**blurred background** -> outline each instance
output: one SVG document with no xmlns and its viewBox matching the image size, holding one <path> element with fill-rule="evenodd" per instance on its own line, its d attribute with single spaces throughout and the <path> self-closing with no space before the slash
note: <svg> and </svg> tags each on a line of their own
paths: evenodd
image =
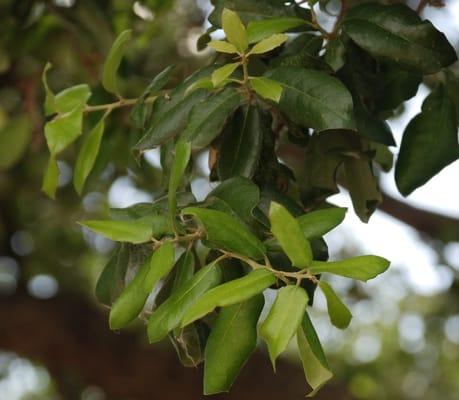
<svg viewBox="0 0 459 400">
<path fill-rule="evenodd" d="M 131 126 L 128 111 L 120 110 L 110 118 L 97 164 L 80 199 L 71 185 L 72 170 L 78 146 L 67 151 L 59 166 L 61 174 L 57 202 L 46 198 L 39 190 L 48 155 L 44 143 L 41 74 L 47 60 L 54 65 L 48 77 L 54 92 L 83 81 L 93 86 L 93 103 L 106 103 L 112 100 L 100 86 L 101 65 L 115 36 L 128 27 L 136 32 L 120 71 L 126 97 L 138 97 L 151 78 L 169 64 L 178 65 L 177 79 L 208 63 L 212 56 L 208 51 L 196 52 L 196 41 L 209 25 L 205 20 L 212 6 L 208 0 L 46 0 L 0 0 L 0 400 L 59 399 L 101 400 L 106 399 L 201 399 L 201 370 L 182 368 L 171 345 L 148 346 L 140 323 L 121 333 L 109 332 L 106 311 L 96 303 L 93 292 L 96 281 L 113 248 L 112 242 L 83 230 L 74 222 L 84 218 L 105 216 L 108 207 L 120 207 L 154 199 L 160 187 L 159 152 L 150 151 L 140 169 L 126 149 L 139 135 Z M 380 175 L 385 202 L 366 225 L 349 212 L 342 226 L 326 237 L 333 258 L 366 253 L 378 254 L 393 261 L 390 271 L 365 285 L 337 278 L 332 281 L 355 315 L 349 329 L 341 332 L 329 324 L 324 299 L 317 293 L 313 318 L 336 378 L 318 394 L 317 399 L 390 399 L 457 400 L 459 396 L 459 165 L 457 161 L 405 200 L 397 194 L 392 173 Z M 222 399 L 302 399 L 307 389 L 294 347 L 284 358 L 274 376 L 263 346 L 248 364 L 229 395 L 215 396 Z M 459 0 L 446 0 L 443 8 L 426 7 L 423 13 L 459 49 Z M 398 143 L 407 121 L 420 111 L 420 104 L 430 91 L 428 79 L 390 122 Z M 206 154 L 196 159 L 196 169 L 202 175 L 191 183 L 198 200 L 212 188 L 207 181 Z M 351 206 L 346 193 L 329 199 L 339 205 Z M 455 92 L 459 111 L 459 67 L 449 69 L 457 76 Z M 321 22 L 326 26 L 330 18 L 321 14 Z M 418 0 L 407 3 L 416 8 Z"/>
</svg>

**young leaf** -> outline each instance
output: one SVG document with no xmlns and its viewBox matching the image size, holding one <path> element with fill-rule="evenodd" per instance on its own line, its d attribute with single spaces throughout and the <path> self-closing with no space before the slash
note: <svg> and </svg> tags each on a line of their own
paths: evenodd
<svg viewBox="0 0 459 400">
<path fill-rule="evenodd" d="M 346 260 L 329 262 L 313 261 L 309 271 L 313 274 L 317 274 L 326 272 L 358 280 L 365 281 L 375 278 L 378 275 L 384 272 L 388 269 L 390 262 L 382 257 L 370 255 L 365 255 L 352 258 Z"/>
<path fill-rule="evenodd" d="M 260 41 L 275 34 L 281 33 L 293 28 L 301 26 L 305 24 L 305 22 L 303 19 L 292 17 L 284 17 L 282 18 L 272 18 L 260 20 L 250 21 L 247 27 L 247 34 L 249 43 L 255 43 Z"/>
<path fill-rule="evenodd" d="M 336 294 L 331 286 L 326 282 L 320 280 L 319 285 L 322 291 L 326 298 L 328 311 L 331 323 L 335 326 L 340 329 L 344 329 L 348 327 L 352 318 L 352 314 L 346 306 L 340 299 Z"/>
<path fill-rule="evenodd" d="M 209 41 L 208 46 L 219 52 L 231 54 L 238 53 L 238 51 L 236 47 L 232 44 L 225 41 Z"/>
<path fill-rule="evenodd" d="M 179 140 L 175 146 L 175 154 L 170 175 L 169 184 L 168 195 L 169 213 L 173 226 L 175 222 L 175 217 L 177 205 L 176 196 L 176 192 L 180 185 L 185 171 L 190 159 L 191 151 L 191 143 Z"/>
<path fill-rule="evenodd" d="M 274 80 L 263 77 L 252 77 L 249 82 L 251 87 L 256 93 L 262 97 L 273 101 L 277 103 L 280 101 L 283 89 L 282 85 Z"/>
<path fill-rule="evenodd" d="M 347 208 L 332 207 L 330 208 L 322 209 L 310 212 L 297 218 L 304 236 L 309 240 L 309 239 L 322 237 L 341 223 L 344 219 L 347 209 Z"/>
<path fill-rule="evenodd" d="M 242 23 L 239 17 L 235 12 L 225 8 L 223 11 L 221 19 L 222 21 L 222 27 L 225 33 L 227 40 L 236 47 L 239 52 L 242 53 L 247 49 L 248 45 L 247 34 L 246 29 Z"/>
<path fill-rule="evenodd" d="M 263 295 L 259 294 L 244 302 L 230 306 L 225 307 L 221 309 L 215 322 L 207 342 L 205 353 L 204 382 L 204 394 L 209 395 L 228 391 L 236 378 L 239 372 L 251 354 L 256 349 L 257 335 L 257 323 L 264 304 L 264 300 Z"/>
<path fill-rule="evenodd" d="M 81 225 L 89 229 L 114 241 L 127 242 L 136 244 L 143 243 L 150 241 L 153 233 L 152 222 L 139 220 L 131 221 L 103 220 L 89 220 L 87 221 L 80 222 Z"/>
<path fill-rule="evenodd" d="M 57 162 L 54 156 L 51 154 L 48 164 L 47 169 L 44 176 L 41 190 L 51 198 L 54 199 L 56 190 L 59 182 L 59 170 Z"/>
<path fill-rule="evenodd" d="M 44 106 L 46 115 L 49 115 L 55 112 L 56 112 L 55 101 L 55 97 L 53 93 L 49 87 L 47 80 L 47 74 L 48 70 L 52 67 L 51 63 L 47 62 L 44 68 L 42 75 L 42 82 L 45 89 L 45 102 Z"/>
<path fill-rule="evenodd" d="M 297 334 L 297 340 L 299 352 L 307 382 L 313 390 L 307 397 L 311 397 L 315 395 L 325 383 L 333 377 L 317 334 L 307 313 L 305 311 L 301 325 L 298 329 Z"/>
<path fill-rule="evenodd" d="M 276 358 L 284 351 L 298 328 L 304 315 L 308 300 L 308 296 L 306 292 L 302 287 L 290 285 L 280 288 L 274 303 L 268 315 L 260 327 L 260 334 L 267 344 L 270 357 L 274 370 Z"/>
<path fill-rule="evenodd" d="M 286 208 L 276 202 L 272 202 L 270 207 L 269 216 L 271 224 L 271 230 L 273 234 L 277 239 L 294 266 L 301 268 L 309 266 L 312 260 L 312 252 L 310 244 L 303 234 L 299 222 L 288 212 Z"/>
<path fill-rule="evenodd" d="M 99 151 L 101 141 L 104 131 L 105 124 L 104 121 L 105 117 L 102 117 L 88 135 L 81 148 L 76 162 L 73 180 L 74 186 L 78 194 L 81 194 L 85 181 L 93 167 Z"/>
<path fill-rule="evenodd" d="M 166 241 L 157 249 L 156 249 L 151 258 L 149 270 L 144 279 L 144 291 L 150 293 L 154 287 L 159 281 L 161 279 L 168 274 L 174 265 L 175 257 L 175 250 L 174 245 L 171 241 Z"/>
<path fill-rule="evenodd" d="M 279 104 L 279 109 L 283 112 L 294 122 L 302 126 L 314 129 L 318 131 L 333 129 L 353 129 L 355 125 L 352 112 L 353 106 L 352 96 L 341 81 L 324 72 L 296 67 L 280 67 L 267 72 L 266 77 L 278 81 L 283 87 L 282 95 Z"/>
<path fill-rule="evenodd" d="M 152 313 L 148 322 L 147 331 L 150 343 L 158 342 L 167 336 L 168 332 L 177 327 L 188 309 L 202 294 L 219 283 L 221 279 L 221 272 L 217 263 L 211 263 L 202 269 L 174 293 Z"/>
<path fill-rule="evenodd" d="M 266 53 L 280 46 L 287 41 L 288 37 L 286 34 L 274 34 L 267 38 L 262 40 L 253 46 L 248 55 L 253 54 L 261 54 Z"/>
<path fill-rule="evenodd" d="M 206 78 L 199 79 L 199 80 L 190 85 L 187 89 L 185 93 L 185 96 L 187 96 L 193 92 L 199 89 L 202 89 L 209 90 L 214 88 L 214 86 L 211 78 L 206 77 Z"/>
<path fill-rule="evenodd" d="M 206 237 L 208 241 L 228 251 L 233 251 L 256 260 L 263 259 L 265 252 L 265 248 L 258 238 L 251 233 L 246 227 L 233 217 L 221 211 L 194 207 L 188 207 L 182 210 L 182 215 L 192 215 L 200 221 L 206 232 Z"/>
<path fill-rule="evenodd" d="M 117 71 L 121 62 L 123 56 L 128 42 L 131 38 L 132 30 L 125 30 L 117 37 L 110 50 L 106 59 L 103 70 L 102 83 L 103 87 L 109 92 L 115 94 L 119 94 L 118 90 L 117 79 Z"/>
<path fill-rule="evenodd" d="M 82 130 L 83 110 L 83 106 L 78 106 L 71 111 L 60 115 L 45 125 L 45 135 L 49 149 L 52 155 L 56 155 L 68 147 L 77 137 L 81 135 Z"/>
<path fill-rule="evenodd" d="M 217 307 L 223 307 L 242 302 L 252 297 L 257 294 L 261 293 L 276 282 L 275 274 L 267 270 L 261 269 L 250 272 L 245 276 L 220 285 L 208 291 L 189 308 L 182 319 L 181 326 L 185 326 L 206 315 L 212 311 Z"/>
<path fill-rule="evenodd" d="M 62 113 L 67 113 L 79 107 L 84 106 L 91 95 L 91 91 L 88 85 L 84 84 L 80 84 L 65 89 L 58 93 L 55 97 L 55 111 Z"/>
<path fill-rule="evenodd" d="M 459 158 L 459 147 L 457 135 L 457 126 L 458 122 L 454 105 L 442 84 L 424 100 L 421 113 L 414 117 L 407 126 L 403 135 L 395 170 L 395 177 L 398 189 L 405 196 L 424 184 L 448 165 Z"/>
<path fill-rule="evenodd" d="M 235 62 L 237 63 L 233 63 L 227 64 L 220 68 L 216 70 L 212 73 L 211 79 L 214 87 L 216 87 L 221 83 L 231 76 L 231 74 L 242 64 L 239 62 Z"/>
</svg>

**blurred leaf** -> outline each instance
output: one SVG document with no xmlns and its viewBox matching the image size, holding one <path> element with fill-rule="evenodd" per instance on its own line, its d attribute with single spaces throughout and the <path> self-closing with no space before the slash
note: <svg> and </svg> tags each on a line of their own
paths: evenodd
<svg viewBox="0 0 459 400">
<path fill-rule="evenodd" d="M 82 132 L 83 106 L 78 106 L 71 111 L 57 116 L 57 117 L 45 125 L 45 135 L 49 149 L 52 155 L 56 155 L 68 147 Z"/>
<path fill-rule="evenodd" d="M 139 220 L 134 221 L 102 220 L 88 220 L 79 223 L 81 225 L 91 230 L 112 240 L 116 241 L 134 243 L 144 243 L 150 241 L 152 234 L 152 224 L 146 220 L 143 221 Z"/>
<path fill-rule="evenodd" d="M 84 84 L 80 84 L 65 89 L 58 93 L 55 97 L 55 111 L 61 113 L 67 113 L 86 104 L 91 95 L 91 91 L 88 85 Z"/>
<path fill-rule="evenodd" d="M 306 23 L 303 19 L 291 17 L 284 17 L 282 18 L 273 18 L 256 21 L 252 21 L 248 23 L 247 30 L 248 41 L 251 45 L 251 43 L 255 43 L 275 34 L 281 33 L 300 26 L 302 26 Z"/>
<path fill-rule="evenodd" d="M 297 218 L 298 221 L 304 236 L 308 239 L 317 238 L 321 237 L 339 225 L 344 219 L 347 209 L 348 208 L 332 207 L 331 208 L 321 209 L 307 213 Z"/>
<path fill-rule="evenodd" d="M 259 294 L 244 302 L 230 306 L 225 307 L 221 309 L 214 324 L 206 346 L 204 376 L 204 394 L 208 395 L 228 391 L 243 366 L 256 347 L 257 339 L 257 323 L 264 304 L 264 300 L 263 295 Z"/>
<path fill-rule="evenodd" d="M 278 33 L 270 36 L 266 38 L 255 44 L 251 50 L 250 50 L 249 54 L 262 54 L 270 51 L 280 46 L 288 40 L 288 36 L 286 34 Z"/>
<path fill-rule="evenodd" d="M 263 77 L 254 77 L 250 79 L 250 85 L 255 92 L 263 98 L 271 100 L 277 103 L 279 103 L 282 93 L 283 89 L 281 84 L 280 84 L 274 80 Z"/>
<path fill-rule="evenodd" d="M 335 326 L 340 329 L 344 329 L 348 327 L 350 323 L 352 318 L 352 314 L 346 306 L 340 299 L 336 294 L 332 287 L 326 282 L 320 280 L 319 285 L 322 291 L 325 296 L 327 303 L 328 312 L 330 319 L 331 323 Z"/>
<path fill-rule="evenodd" d="M 6 126 L 0 129 L 0 171 L 9 169 L 17 163 L 23 156 L 29 145 L 32 129 L 31 123 L 29 119 L 25 114 L 22 114 L 17 117 L 7 122 Z"/>
<path fill-rule="evenodd" d="M 221 19 L 222 23 L 222 27 L 225 33 L 227 40 L 237 48 L 239 52 L 243 52 L 248 48 L 247 34 L 246 30 L 239 17 L 236 13 L 230 10 L 225 8 L 222 13 Z"/>
<path fill-rule="evenodd" d="M 51 198 L 54 199 L 56 190 L 59 183 L 59 175 L 60 173 L 57 162 L 54 156 L 51 154 L 48 164 L 47 169 L 44 176 L 42 185 L 41 190 L 45 193 Z"/>
<path fill-rule="evenodd" d="M 42 82 L 45 89 L 45 101 L 44 106 L 46 115 L 49 115 L 55 112 L 56 112 L 55 99 L 55 97 L 53 93 L 49 87 L 47 80 L 47 74 L 49 70 L 52 66 L 51 63 L 47 62 L 43 70 L 42 77 Z"/>
</svg>

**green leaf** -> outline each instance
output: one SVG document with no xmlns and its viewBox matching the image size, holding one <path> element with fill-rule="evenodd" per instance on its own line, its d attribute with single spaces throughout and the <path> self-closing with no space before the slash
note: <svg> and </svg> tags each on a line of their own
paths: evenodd
<svg viewBox="0 0 459 400">
<path fill-rule="evenodd" d="M 265 248 L 259 239 L 255 236 L 243 225 L 233 217 L 223 212 L 214 210 L 194 207 L 188 207 L 182 210 L 182 215 L 192 215 L 198 218 L 206 232 L 206 236 L 208 241 L 213 243 L 217 246 L 226 250 L 235 252 L 257 260 L 264 258 L 265 252 Z"/>
<path fill-rule="evenodd" d="M 85 140 L 81 148 L 76 162 L 73 180 L 74 186 L 78 194 L 81 194 L 85 182 L 96 161 L 105 127 L 104 117 L 102 117 L 93 128 Z"/>
<path fill-rule="evenodd" d="M 309 266 L 312 260 L 312 252 L 310 244 L 302 232 L 299 222 L 289 213 L 285 207 L 278 203 L 272 202 L 270 206 L 269 217 L 271 224 L 271 230 L 273 234 L 277 239 L 294 266 L 302 268 Z"/>
<path fill-rule="evenodd" d="M 185 93 L 185 97 L 197 90 L 200 89 L 210 90 L 214 88 L 214 86 L 211 78 L 206 77 L 206 78 L 199 79 L 199 80 L 190 85 L 187 89 Z"/>
<path fill-rule="evenodd" d="M 175 68 L 175 65 L 170 65 L 162 70 L 162 71 L 155 76 L 145 90 L 142 95 L 144 97 L 156 93 L 162 89 L 170 80 L 173 72 Z"/>
<path fill-rule="evenodd" d="M 254 43 L 259 42 L 264 39 L 275 34 L 281 33 L 300 26 L 304 26 L 305 22 L 303 19 L 291 17 L 285 17 L 281 18 L 274 18 L 266 19 L 258 21 L 252 21 L 248 24 L 247 29 L 248 43 Z"/>
<path fill-rule="evenodd" d="M 425 74 L 437 73 L 442 68 L 455 62 L 457 58 L 455 51 L 443 33 L 439 31 L 428 21 L 422 21 L 415 11 L 403 4 L 385 5 L 372 2 L 351 9 L 343 23 L 344 32 L 359 46 L 375 57 L 391 60 L 404 68 L 410 69 Z"/>
<path fill-rule="evenodd" d="M 346 50 L 344 45 L 340 38 L 335 38 L 328 41 L 326 48 L 326 52 L 324 58 L 325 62 L 331 67 L 334 72 L 336 72 L 341 69 L 344 65 L 346 60 L 345 59 L 345 54 Z"/>
<path fill-rule="evenodd" d="M 237 110 L 231 121 L 224 129 L 223 138 L 219 157 L 217 161 L 217 170 L 220 180 L 224 180 L 232 177 L 239 176 L 250 178 L 253 176 L 258 166 L 260 154 L 262 147 L 264 133 L 270 130 L 270 118 L 263 112 L 259 109 L 253 106 L 243 106 Z"/>
<path fill-rule="evenodd" d="M 340 329 L 344 329 L 348 327 L 352 318 L 352 314 L 346 306 L 340 299 L 334 291 L 332 287 L 326 282 L 320 280 L 319 285 L 322 291 L 326 298 L 328 311 L 331 323 L 335 326 Z"/>
<path fill-rule="evenodd" d="M 49 122 L 45 126 L 45 135 L 49 149 L 52 155 L 56 155 L 68 147 L 82 132 L 83 106 L 75 107 L 72 111 L 63 114 L 59 114 L 56 118 Z"/>
<path fill-rule="evenodd" d="M 61 113 L 67 113 L 86 104 L 91 95 L 91 91 L 88 85 L 84 84 L 80 84 L 67 88 L 60 92 L 55 96 L 55 111 Z"/>
<path fill-rule="evenodd" d="M 220 40 L 216 41 L 209 41 L 208 46 L 219 52 L 230 54 L 238 53 L 238 51 L 236 47 L 232 44 L 225 41 Z"/>
<path fill-rule="evenodd" d="M 236 89 L 228 87 L 210 97 L 204 101 L 197 104 L 191 109 L 187 126 L 180 136 L 182 140 L 189 141 L 192 143 L 192 147 L 197 149 L 207 147 L 221 131 L 226 121 L 240 104 L 242 100 L 240 93 Z"/>
<path fill-rule="evenodd" d="M 253 47 L 248 54 L 262 54 L 270 51 L 280 46 L 287 41 L 288 37 L 286 34 L 278 33 L 279 34 L 274 34 L 269 37 L 262 40 L 253 46 Z"/>
<path fill-rule="evenodd" d="M 177 327 L 182 319 L 188 308 L 205 292 L 219 283 L 221 279 L 221 271 L 215 262 L 208 265 L 202 269 L 175 292 L 153 312 L 148 321 L 147 331 L 150 343 L 158 342 L 168 335 L 167 333 Z"/>
<path fill-rule="evenodd" d="M 284 351 L 300 325 L 305 311 L 308 300 L 308 296 L 305 290 L 298 286 L 289 285 L 279 289 L 274 303 L 267 317 L 260 327 L 260 334 L 267 343 L 270 358 L 275 371 L 275 362 L 279 354 Z"/>
<path fill-rule="evenodd" d="M 48 62 L 47 62 L 44 68 L 42 75 L 42 82 L 45 89 L 45 102 L 44 106 L 46 115 L 49 115 L 55 112 L 56 112 L 55 101 L 55 97 L 53 93 L 49 87 L 47 80 L 47 73 L 52 66 L 52 64 Z"/>
<path fill-rule="evenodd" d="M 257 323 L 264 304 L 264 300 L 263 295 L 257 295 L 242 303 L 222 308 L 214 324 L 206 345 L 204 375 L 204 394 L 208 395 L 228 391 L 232 385 L 241 369 L 251 354 L 256 349 L 257 335 Z"/>
<path fill-rule="evenodd" d="M 170 176 L 169 183 L 168 196 L 169 214 L 173 225 L 175 222 L 176 211 L 177 205 L 176 193 L 182 181 L 184 173 L 189 162 L 191 154 L 191 143 L 179 140 L 175 146 L 175 154 Z"/>
<path fill-rule="evenodd" d="M 45 193 L 51 198 L 54 199 L 55 197 L 55 193 L 59 183 L 59 174 L 60 174 L 57 162 L 54 156 L 51 154 L 48 164 L 43 180 L 42 186 L 41 190 Z"/>
<path fill-rule="evenodd" d="M 222 13 L 221 19 L 222 23 L 222 27 L 225 33 L 227 40 L 237 48 L 239 52 L 243 53 L 247 49 L 248 45 L 247 34 L 246 29 L 242 23 L 238 15 L 234 12 L 230 10 L 225 8 Z"/>
<path fill-rule="evenodd" d="M 32 131 L 32 125 L 29 118 L 26 114 L 22 114 L 7 122 L 6 126 L 0 129 L 0 171 L 8 169 L 13 166 L 22 158 L 30 143 L 30 139 Z"/>
<path fill-rule="evenodd" d="M 211 78 L 214 87 L 220 86 L 220 82 L 221 83 L 231 76 L 231 74 L 242 64 L 239 62 L 235 62 L 237 63 L 233 63 L 227 64 L 220 68 L 214 71 Z"/>
<path fill-rule="evenodd" d="M 80 222 L 81 225 L 91 230 L 112 240 L 116 241 L 133 243 L 135 244 L 149 242 L 152 236 L 152 224 L 148 221 L 137 220 L 135 221 L 100 220 L 89 220 L 87 221 Z"/>
<path fill-rule="evenodd" d="M 304 236 L 309 240 L 309 239 L 322 237 L 341 223 L 344 219 L 347 209 L 347 208 L 332 207 L 330 208 L 322 209 L 310 212 L 297 218 Z"/>
<path fill-rule="evenodd" d="M 404 132 L 395 169 L 395 178 L 399 191 L 405 196 L 424 184 L 448 165 L 459 158 L 459 148 L 457 136 L 457 128 L 458 122 L 455 110 L 455 106 L 442 84 L 424 100 L 421 113 L 414 117 L 407 126 Z"/>
<path fill-rule="evenodd" d="M 307 397 L 311 397 L 315 395 L 325 383 L 331 379 L 333 375 L 330 369 L 323 350 L 320 341 L 309 317 L 305 311 L 301 325 L 298 329 L 297 334 L 297 339 L 299 352 L 307 382 L 313 390 Z"/>
<path fill-rule="evenodd" d="M 166 241 L 158 248 L 154 252 L 151 258 L 150 264 L 150 268 L 144 279 L 144 290 L 149 293 L 152 291 L 155 286 L 159 281 L 161 279 L 168 274 L 174 265 L 175 257 L 175 250 L 174 245 L 171 241 Z"/>
<path fill-rule="evenodd" d="M 109 92 L 115 94 L 119 94 L 118 90 L 117 79 L 117 72 L 128 43 L 131 38 L 132 34 L 132 30 L 125 30 L 119 34 L 112 46 L 109 52 L 104 65 L 103 69 L 102 84 L 105 89 Z"/>
<path fill-rule="evenodd" d="M 309 70 L 297 67 L 280 67 L 267 72 L 267 77 L 278 81 L 283 87 L 282 95 L 279 104 L 279 109 L 283 112 L 294 122 L 300 125 L 320 131 L 330 129 L 352 129 L 354 125 L 352 110 L 353 104 L 351 95 L 342 83 L 337 79 L 321 71 Z"/>
<path fill-rule="evenodd" d="M 252 77 L 249 82 L 252 89 L 259 95 L 263 98 L 271 100 L 277 103 L 279 103 L 282 93 L 283 88 L 281 84 L 280 84 L 274 80 L 263 77 Z"/>
<path fill-rule="evenodd" d="M 173 293 L 181 289 L 186 283 L 192 277 L 194 273 L 196 261 L 193 252 L 190 250 L 186 250 L 181 256 L 178 261 L 176 266 L 174 280 L 172 285 L 171 292 Z"/>
<path fill-rule="evenodd" d="M 207 292 L 190 307 L 185 314 L 181 322 L 182 327 L 187 325 L 203 317 L 214 310 L 217 307 L 223 307 L 228 306 L 245 301 L 258 294 L 261 293 L 272 285 L 276 283 L 275 275 L 271 271 L 260 269 L 251 272 L 245 276 L 231 281 L 215 287 Z"/>
<path fill-rule="evenodd" d="M 365 281 L 375 278 L 378 275 L 384 272 L 389 268 L 390 262 L 382 257 L 370 255 L 365 255 L 351 258 L 346 260 L 329 262 L 313 261 L 311 266 L 308 271 L 313 274 L 318 274 L 326 272 L 358 280 Z"/>
</svg>

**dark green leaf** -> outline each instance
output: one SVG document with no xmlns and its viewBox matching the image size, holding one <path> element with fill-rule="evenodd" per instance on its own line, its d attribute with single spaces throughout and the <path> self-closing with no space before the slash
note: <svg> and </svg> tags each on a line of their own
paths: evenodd
<svg viewBox="0 0 459 400">
<path fill-rule="evenodd" d="M 206 346 L 204 376 L 204 394 L 208 395 L 228 391 L 236 378 L 239 372 L 251 354 L 255 350 L 257 339 L 257 323 L 264 304 L 264 300 L 263 295 L 257 295 L 242 303 L 222 308 L 214 324 Z"/>
<path fill-rule="evenodd" d="M 329 69 L 322 59 L 320 59 L 319 53 L 323 45 L 323 38 L 309 33 L 304 33 L 285 45 L 279 56 L 275 58 L 270 62 L 270 66 L 275 67 L 287 66 L 292 67 L 299 67 L 315 69 Z"/>
<path fill-rule="evenodd" d="M 313 211 L 303 215 L 297 218 L 304 236 L 308 239 L 317 238 L 321 237 L 339 225 L 344 219 L 347 209 L 345 208 L 332 207 L 324 209 Z"/>
<path fill-rule="evenodd" d="M 340 329 L 344 329 L 348 327 L 352 318 L 352 314 L 346 306 L 340 299 L 336 294 L 331 286 L 327 282 L 321 281 L 319 285 L 326 298 L 328 311 L 329 316 L 332 324 Z"/>
<path fill-rule="evenodd" d="M 334 38 L 327 43 L 325 56 L 324 59 L 327 64 L 332 68 L 335 73 L 342 68 L 345 62 L 345 47 L 343 43 L 340 38 Z"/>
<path fill-rule="evenodd" d="M 260 41 L 274 34 L 281 33 L 300 26 L 304 26 L 306 22 L 302 19 L 293 17 L 284 17 L 282 18 L 273 18 L 256 21 L 252 21 L 248 24 L 247 31 L 248 39 L 249 43 L 255 43 Z"/>
</svg>

